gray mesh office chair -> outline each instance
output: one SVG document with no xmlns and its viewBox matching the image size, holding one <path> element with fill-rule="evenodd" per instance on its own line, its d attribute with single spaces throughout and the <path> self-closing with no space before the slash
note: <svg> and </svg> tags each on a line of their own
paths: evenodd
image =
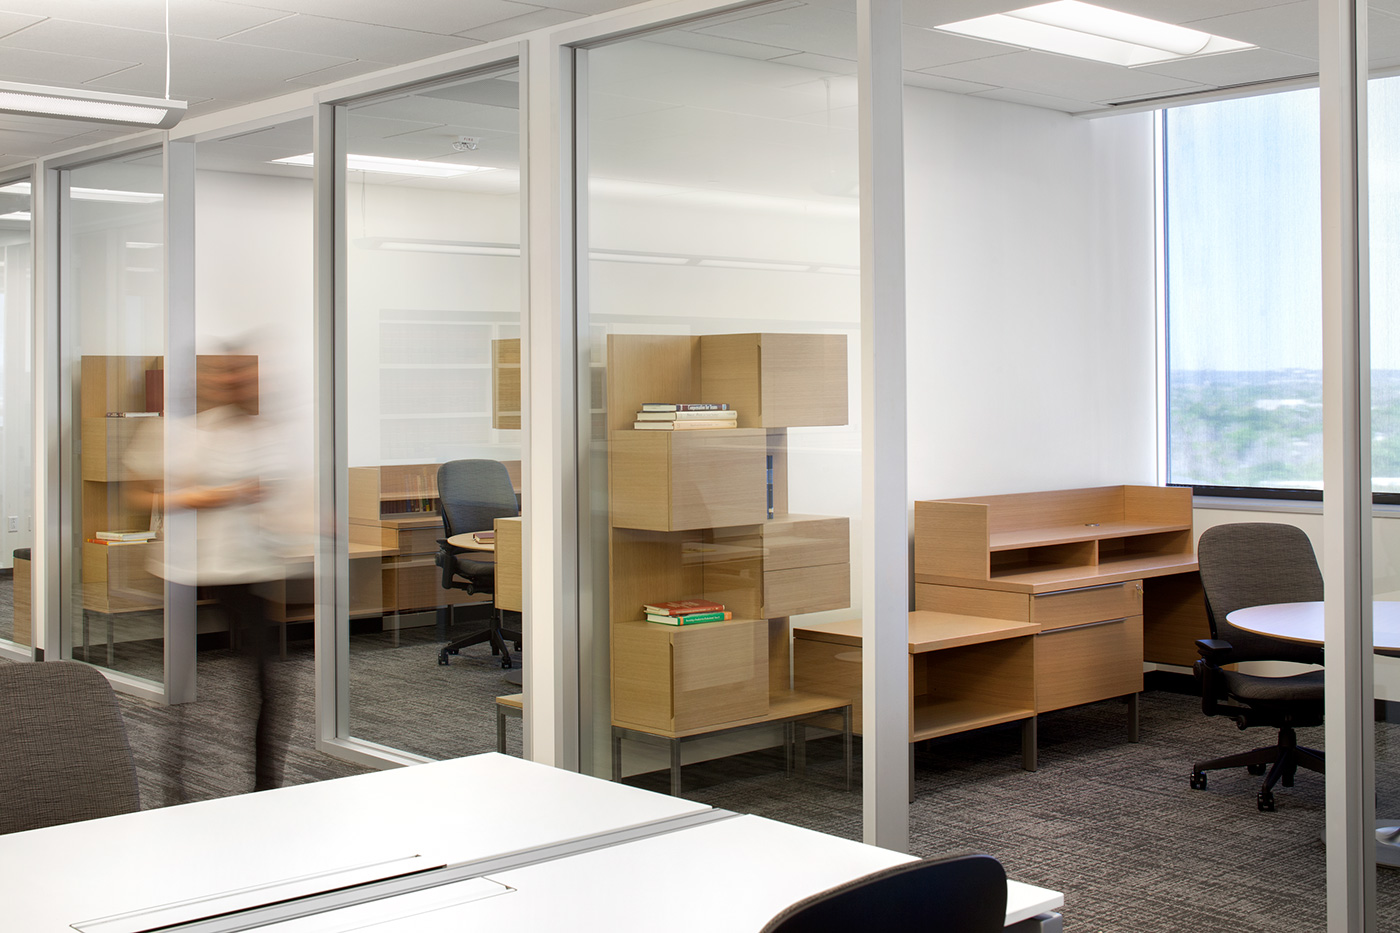
<svg viewBox="0 0 1400 933">
<path fill-rule="evenodd" d="M 458 534 L 492 530 L 495 518 L 512 517 L 520 514 L 513 484 L 505 465 L 496 460 L 457 460 L 444 463 L 438 468 L 437 483 L 445 539 L 440 539 L 436 562 L 442 571 L 442 587 L 462 589 L 469 593 L 494 593 L 495 561 L 479 559 L 482 553 L 454 547 L 445 540 Z M 438 663 L 444 665 L 463 648 L 486 642 L 491 645 L 493 654 L 501 656 L 501 667 L 508 669 L 514 665 L 505 641 L 508 637 L 518 646 L 522 636 L 518 630 L 508 630 L 503 626 L 502 613 L 493 606 L 487 627 L 453 641 L 439 650 Z M 438 608 L 439 629 L 444 631 L 452 616 L 453 606 Z"/>
<path fill-rule="evenodd" d="M 1204 790 L 1209 770 L 1245 766 L 1254 775 L 1267 774 L 1256 801 L 1261 812 L 1276 809 L 1272 789 L 1276 783 L 1291 787 L 1298 767 L 1324 772 L 1323 753 L 1297 745 L 1295 727 L 1322 724 L 1324 683 L 1321 670 L 1280 677 L 1265 677 L 1224 669 L 1235 662 L 1274 660 L 1322 664 L 1323 647 L 1246 632 L 1228 623 L 1227 615 L 1237 609 L 1266 604 L 1315 601 L 1323 599 L 1323 581 L 1307 534 L 1294 526 L 1276 523 L 1239 523 L 1208 528 L 1199 539 L 1198 558 L 1212 638 L 1196 642 L 1201 658 L 1194 667 L 1202 689 L 1203 712 L 1208 716 L 1222 715 L 1235 721 L 1240 729 L 1259 725 L 1280 729 L 1276 745 L 1194 764 L 1190 786 Z"/>
<path fill-rule="evenodd" d="M 105 677 L 95 669 L 73 661 L 0 664 L 0 788 L 0 834 L 137 811 L 140 807 L 136 772 L 116 698 Z"/>
<path fill-rule="evenodd" d="M 981 854 L 970 854 L 935 860 L 921 860 L 873 873 L 811 896 L 782 911 L 765 925 L 760 933 L 851 933 L 855 931 L 939 931 L 943 933 L 999 933 L 1004 929 L 1007 889 L 1005 872 L 996 858 Z"/>
</svg>

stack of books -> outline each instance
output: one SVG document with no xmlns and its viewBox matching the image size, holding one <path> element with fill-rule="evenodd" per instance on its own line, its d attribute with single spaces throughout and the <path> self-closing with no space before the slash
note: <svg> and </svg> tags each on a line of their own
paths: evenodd
<svg viewBox="0 0 1400 933">
<path fill-rule="evenodd" d="M 118 545 L 148 543 L 156 538 L 156 531 L 96 531 L 93 538 L 88 539 L 89 543 L 108 545 Z"/>
<path fill-rule="evenodd" d="M 639 412 L 634 427 L 640 430 L 698 430 L 737 427 L 737 412 L 729 409 L 728 404 L 708 403 L 645 403 Z"/>
<path fill-rule="evenodd" d="M 725 605 L 705 600 L 682 600 L 643 605 L 647 621 L 656 623 L 677 626 L 729 620 L 733 614 L 725 610 Z"/>
</svg>

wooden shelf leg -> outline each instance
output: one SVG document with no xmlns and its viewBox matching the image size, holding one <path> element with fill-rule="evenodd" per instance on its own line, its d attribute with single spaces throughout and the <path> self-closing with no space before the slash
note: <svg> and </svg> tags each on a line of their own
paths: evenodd
<svg viewBox="0 0 1400 933">
<path fill-rule="evenodd" d="M 794 759 L 793 748 L 795 740 L 794 737 L 794 724 L 790 722 L 783 723 L 783 739 L 785 755 L 785 777 L 791 778 L 793 771 Z"/>
<path fill-rule="evenodd" d="M 1139 717 L 1140 707 L 1140 693 L 1133 693 L 1128 695 L 1128 737 L 1130 742 L 1137 743 L 1140 739 L 1140 721 Z"/>
<path fill-rule="evenodd" d="M 681 793 L 681 740 L 673 737 L 670 741 L 670 792 L 672 796 L 680 797 Z"/>
<path fill-rule="evenodd" d="M 912 804 L 915 799 L 915 765 L 916 743 L 910 742 L 908 748 L 908 768 L 909 772 L 908 791 L 908 802 Z"/>
<path fill-rule="evenodd" d="M 611 756 L 612 760 L 612 780 L 619 783 L 622 779 L 622 737 L 614 726 L 612 730 L 612 752 Z"/>
<path fill-rule="evenodd" d="M 1038 764 L 1038 751 L 1037 744 L 1038 716 L 1032 716 L 1022 721 L 1022 742 L 1023 770 L 1033 772 L 1037 770 Z"/>
<path fill-rule="evenodd" d="M 795 735 L 795 743 L 796 769 L 799 776 L 805 777 L 806 773 L 806 725 L 800 722 L 793 722 L 793 727 Z"/>
<path fill-rule="evenodd" d="M 846 780 L 846 787 L 848 791 L 852 790 L 853 778 L 853 706 L 849 704 L 842 709 L 843 731 L 843 738 Z"/>
</svg>

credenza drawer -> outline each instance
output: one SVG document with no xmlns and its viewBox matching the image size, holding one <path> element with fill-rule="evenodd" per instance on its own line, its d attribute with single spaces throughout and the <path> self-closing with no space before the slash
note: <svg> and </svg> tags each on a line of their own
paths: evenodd
<svg viewBox="0 0 1400 933">
<path fill-rule="evenodd" d="M 1143 689 L 1142 654 L 1142 617 L 1138 615 L 1126 618 L 1082 624 L 1036 635 L 1035 659 L 1036 710 L 1042 712 L 1139 692 Z"/>
<path fill-rule="evenodd" d="M 1103 585 L 1037 595 L 1032 598 L 1030 621 L 1039 624 L 1046 630 L 1090 622 L 1124 618 L 1142 613 L 1141 581 L 1129 581 L 1123 583 Z"/>
</svg>

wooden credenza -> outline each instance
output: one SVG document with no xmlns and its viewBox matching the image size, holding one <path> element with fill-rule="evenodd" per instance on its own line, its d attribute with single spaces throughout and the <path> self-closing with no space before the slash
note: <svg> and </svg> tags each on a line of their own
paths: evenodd
<svg viewBox="0 0 1400 933">
<path fill-rule="evenodd" d="M 1191 489 L 1126 485 L 953 500 L 915 502 L 915 608 L 1039 624 L 1034 655 L 1035 708 L 1038 713 L 1120 696 L 1130 697 L 1130 736 L 1136 738 L 1136 696 L 1143 688 L 1143 660 L 1190 664 L 1194 638 L 1209 637 L 1193 548 Z"/>
</svg>

